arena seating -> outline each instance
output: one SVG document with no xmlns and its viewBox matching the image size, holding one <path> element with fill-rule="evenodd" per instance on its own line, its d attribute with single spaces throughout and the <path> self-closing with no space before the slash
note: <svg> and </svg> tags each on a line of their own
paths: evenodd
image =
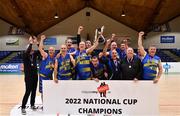
<svg viewBox="0 0 180 116">
<path fill-rule="evenodd" d="M 171 52 L 177 56 L 179 56 L 180 58 L 180 49 L 170 49 L 170 53 Z"/>
<path fill-rule="evenodd" d="M 176 62 L 176 60 L 174 60 L 174 59 L 163 52 L 163 49 L 157 49 L 157 50 L 156 54 L 160 57 L 162 62 Z"/>
<path fill-rule="evenodd" d="M 8 61 L 5 63 L 22 63 L 23 62 L 22 57 L 23 51 L 22 53 L 20 52 L 16 52 L 16 56 L 12 58 Z"/>
<path fill-rule="evenodd" d="M 11 55 L 10 54 L 15 52 L 17 54 L 5 63 L 21 63 L 23 62 L 22 58 L 24 51 L 0 51 L 0 63 L 1 61 L 1 60 L 7 57 L 9 56 L 7 55 Z M 161 57 L 162 62 L 176 62 L 176 60 L 175 60 L 170 56 L 169 56 L 163 52 L 163 49 L 157 49 L 157 51 L 156 56 L 157 54 L 160 58 Z M 174 54 L 178 56 L 180 56 L 180 50 L 178 49 L 165 49 L 168 50 Z M 95 51 L 94 49 L 94 54 L 97 55 L 101 52 L 102 52 L 102 49 L 96 49 Z M 58 50 L 56 50 L 55 53 L 56 54 L 60 51 Z M 134 49 L 135 53 L 137 53 L 137 49 Z M 146 50 L 147 52 L 147 49 Z"/>
<path fill-rule="evenodd" d="M 6 57 L 10 54 L 11 54 L 11 51 L 0 51 L 0 60 L 1 60 Z"/>
</svg>

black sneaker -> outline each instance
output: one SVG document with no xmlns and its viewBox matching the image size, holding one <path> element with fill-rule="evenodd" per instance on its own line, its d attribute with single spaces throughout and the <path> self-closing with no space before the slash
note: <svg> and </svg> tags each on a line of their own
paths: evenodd
<svg viewBox="0 0 180 116">
<path fill-rule="evenodd" d="M 43 105 L 40 109 L 43 111 Z"/>
<path fill-rule="evenodd" d="M 37 110 L 37 107 L 33 106 L 31 106 L 31 108 L 33 111 Z"/>
<path fill-rule="evenodd" d="M 26 111 L 23 107 L 21 110 L 21 114 L 24 115 L 26 115 Z"/>
</svg>

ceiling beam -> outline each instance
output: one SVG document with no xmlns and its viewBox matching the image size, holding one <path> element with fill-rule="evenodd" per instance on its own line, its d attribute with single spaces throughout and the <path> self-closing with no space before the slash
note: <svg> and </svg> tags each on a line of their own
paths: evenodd
<svg viewBox="0 0 180 116">
<path fill-rule="evenodd" d="M 14 9 L 18 15 L 24 25 L 25 26 L 21 28 L 24 28 L 26 32 L 32 35 L 35 34 L 32 29 L 29 21 L 25 16 L 24 14 L 25 14 L 24 10 L 19 7 L 18 2 L 19 1 L 14 0 L 10 0 L 11 4 L 13 5 Z"/>
<path fill-rule="evenodd" d="M 0 16 L 0 19 L 7 23 L 11 25 L 19 27 L 17 26 L 19 25 L 17 25 L 13 22 L 9 21 L 6 19 Z"/>
<path fill-rule="evenodd" d="M 129 25 L 125 24 L 117 19 L 113 17 L 108 14 L 106 14 L 95 7 L 92 6 L 92 5 L 89 7 L 101 13 L 102 14 L 103 14 L 108 17 L 118 22 L 123 24 L 128 27 L 136 31 L 137 31 L 139 30 Z"/>
<path fill-rule="evenodd" d="M 56 23 L 51 25 L 50 24 L 48 28 L 41 30 L 40 31 L 36 33 L 36 35 L 40 34 L 54 26 L 59 23 L 65 20 L 69 17 L 71 17 L 71 16 L 85 8 L 87 7 L 85 6 L 83 7 L 82 8 L 77 10 L 77 11 L 72 12 L 70 15 L 59 19 L 58 23 Z"/>
</svg>

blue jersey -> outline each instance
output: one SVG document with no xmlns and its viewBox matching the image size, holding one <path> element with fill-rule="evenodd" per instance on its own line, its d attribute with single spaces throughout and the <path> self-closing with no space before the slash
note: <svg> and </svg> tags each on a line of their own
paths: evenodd
<svg viewBox="0 0 180 116">
<path fill-rule="evenodd" d="M 58 63 L 58 76 L 57 74 L 58 80 L 71 80 L 72 78 L 72 65 L 70 59 L 70 54 L 66 54 L 66 56 L 64 58 L 61 56 L 57 59 Z"/>
<path fill-rule="evenodd" d="M 97 67 L 94 67 L 92 63 L 91 66 L 91 68 L 93 77 L 96 78 L 100 79 L 101 80 L 106 80 L 107 79 L 104 74 L 104 73 L 106 70 L 106 68 L 104 64 L 99 63 Z"/>
<path fill-rule="evenodd" d="M 156 55 L 153 57 L 152 57 L 148 54 L 146 54 L 146 55 L 142 61 L 143 67 L 143 79 L 146 80 L 152 80 L 156 77 L 157 71 L 157 67 L 158 69 L 159 64 L 161 61 L 160 57 L 156 56 Z"/>
<path fill-rule="evenodd" d="M 166 69 L 170 69 L 170 65 L 166 63 L 164 66 L 163 64 L 163 68 Z"/>
<path fill-rule="evenodd" d="M 67 52 L 67 53 L 71 53 L 76 51 L 76 49 L 72 47 L 73 48 L 68 49 Z"/>
<path fill-rule="evenodd" d="M 89 80 L 91 77 L 91 72 L 90 63 L 90 59 L 91 57 L 87 55 L 86 50 L 85 50 L 81 52 L 79 51 L 80 50 L 76 51 L 75 55 L 76 65 L 75 70 L 76 68 L 76 73 L 77 77 L 76 75 L 77 80 Z"/>
<path fill-rule="evenodd" d="M 52 78 L 53 68 L 49 66 L 51 66 L 51 64 L 54 64 L 55 60 L 54 56 L 52 59 L 48 54 L 47 58 L 41 61 L 40 68 L 39 70 L 40 76 L 44 77 L 48 77 Z"/>
<path fill-rule="evenodd" d="M 116 49 L 116 50 L 119 56 L 119 59 L 124 59 L 126 56 L 126 51 L 125 53 L 126 50 L 123 51 L 119 48 Z"/>
</svg>

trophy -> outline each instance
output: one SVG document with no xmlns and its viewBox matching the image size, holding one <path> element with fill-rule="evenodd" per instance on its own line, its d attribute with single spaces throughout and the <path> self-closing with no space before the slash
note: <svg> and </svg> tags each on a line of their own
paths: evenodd
<svg viewBox="0 0 180 116">
<path fill-rule="evenodd" d="M 97 28 L 95 34 L 95 39 L 100 38 L 98 40 L 99 43 L 104 44 L 105 43 L 105 39 L 103 35 L 104 27 L 103 25 L 101 28 Z M 95 40 L 95 41 L 96 41 L 97 40 Z"/>
</svg>

